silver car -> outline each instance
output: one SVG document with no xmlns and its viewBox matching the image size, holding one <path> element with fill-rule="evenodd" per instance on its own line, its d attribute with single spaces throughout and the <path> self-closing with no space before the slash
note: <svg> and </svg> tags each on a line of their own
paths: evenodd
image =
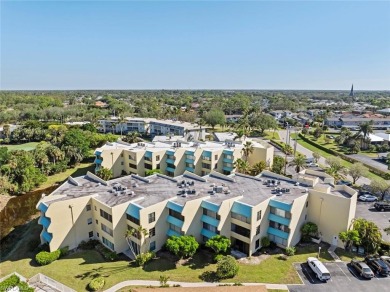
<svg viewBox="0 0 390 292">
<path fill-rule="evenodd" d="M 363 196 L 359 196 L 358 199 L 359 200 L 365 202 L 373 202 L 378 200 L 379 199 L 375 196 L 369 195 L 361 195 Z"/>
<path fill-rule="evenodd" d="M 370 279 L 374 277 L 374 273 L 373 272 L 368 265 L 364 262 L 353 259 L 351 261 L 351 266 L 358 272 L 360 276 L 366 278 L 366 279 Z"/>
</svg>

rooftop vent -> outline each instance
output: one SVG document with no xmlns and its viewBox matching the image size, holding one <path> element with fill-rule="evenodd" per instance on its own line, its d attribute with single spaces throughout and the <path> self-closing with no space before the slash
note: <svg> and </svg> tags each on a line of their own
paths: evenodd
<svg viewBox="0 0 390 292">
<path fill-rule="evenodd" d="M 297 182 L 296 181 L 295 186 L 299 186 L 300 184 L 301 183 Z"/>
</svg>

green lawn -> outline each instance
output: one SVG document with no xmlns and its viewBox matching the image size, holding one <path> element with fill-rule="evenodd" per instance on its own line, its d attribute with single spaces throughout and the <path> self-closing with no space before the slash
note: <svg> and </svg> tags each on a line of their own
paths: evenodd
<svg viewBox="0 0 390 292">
<path fill-rule="evenodd" d="M 27 143 L 14 145 L 0 145 L 0 146 L 4 146 L 8 148 L 9 151 L 16 150 L 23 150 L 27 151 L 34 150 L 36 147 L 38 143 L 39 142 L 31 142 Z"/>
<path fill-rule="evenodd" d="M 322 157 L 326 158 L 330 157 L 334 157 L 334 155 L 328 153 L 318 148 L 313 145 L 306 142 L 299 138 L 298 139 L 298 143 L 311 151 L 319 153 Z M 371 172 L 369 172 L 366 177 L 372 180 L 373 179 L 377 179 L 381 180 L 382 178 L 379 176 Z M 353 164 L 343 159 L 342 159 L 342 165 L 347 168 L 348 168 Z M 295 138 L 295 136 L 293 137 L 292 135 L 292 138 Z"/>
<path fill-rule="evenodd" d="M 55 184 L 56 183 L 60 183 L 64 181 L 70 176 L 75 177 L 83 175 L 87 173 L 87 171 L 93 172 L 95 167 L 94 164 L 88 163 L 81 163 L 75 167 L 68 169 L 64 172 L 60 173 L 50 176 L 47 177 L 47 181 L 41 185 L 38 189 L 43 189 L 51 186 Z"/>
<path fill-rule="evenodd" d="M 358 256 L 356 253 L 350 252 L 340 248 L 337 248 L 335 251 L 335 252 L 339 257 L 342 261 L 346 261 L 347 262 L 351 261 L 351 259 L 355 258 L 359 260 L 363 260 L 363 258 L 362 256 Z"/>
<path fill-rule="evenodd" d="M 30 277 L 38 273 L 42 273 L 78 291 L 85 291 L 88 283 L 95 277 L 99 275 L 105 277 L 106 282 L 105 289 L 123 281 L 131 279 L 148 280 L 159 280 L 159 275 L 168 275 L 172 281 L 193 282 L 201 281 L 199 276 L 206 271 L 216 271 L 216 264 L 210 264 L 211 256 L 208 252 L 200 251 L 190 261 L 178 267 L 170 257 L 165 257 L 154 260 L 142 268 L 132 266 L 129 261 L 123 260 L 112 262 L 105 262 L 98 252 L 94 250 L 84 251 L 79 251 L 54 262 L 47 266 L 37 266 L 34 260 L 34 254 L 29 251 L 31 239 L 38 235 L 40 231 L 35 222 L 30 228 L 29 236 L 23 237 L 9 255 L 0 265 L 0 277 L 16 271 L 24 276 Z M 278 259 L 278 255 L 272 255 L 259 264 L 253 265 L 240 263 L 240 269 L 238 274 L 235 278 L 222 281 L 225 282 L 250 282 L 287 284 L 300 283 L 300 280 L 292 264 L 296 262 L 304 262 L 310 256 L 316 256 L 318 248 L 315 244 L 304 248 L 298 248 L 297 254 L 285 261 Z M 321 258 L 324 262 L 332 260 L 324 247 Z"/>
<path fill-rule="evenodd" d="M 280 137 L 278 132 L 277 131 L 273 132 L 275 131 L 265 131 L 264 134 L 266 135 L 262 137 L 265 139 L 269 139 L 269 140 L 271 139 L 276 140 L 280 140 Z"/>
</svg>

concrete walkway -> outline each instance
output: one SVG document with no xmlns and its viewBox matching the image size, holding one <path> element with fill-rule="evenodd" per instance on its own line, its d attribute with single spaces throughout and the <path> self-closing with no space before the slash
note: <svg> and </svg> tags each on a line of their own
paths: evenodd
<svg viewBox="0 0 390 292">
<path fill-rule="evenodd" d="M 337 247 L 338 246 L 331 245 L 329 249 L 328 248 L 328 252 L 332 257 L 335 261 L 336 262 L 342 262 L 335 252 L 335 251 Z"/>
<path fill-rule="evenodd" d="M 149 286 L 160 287 L 160 281 L 138 280 L 127 280 L 129 281 L 124 281 L 115 285 L 104 292 L 115 292 L 125 287 L 130 286 Z M 171 286 L 175 285 L 179 285 L 182 287 L 217 287 L 220 283 L 198 282 L 180 282 L 168 281 L 167 283 Z M 287 285 L 281 284 L 274 284 L 254 283 L 242 283 L 243 286 L 260 286 L 265 285 L 267 289 L 271 289 L 288 290 Z M 223 284 L 232 284 L 234 283 L 221 283 Z"/>
</svg>

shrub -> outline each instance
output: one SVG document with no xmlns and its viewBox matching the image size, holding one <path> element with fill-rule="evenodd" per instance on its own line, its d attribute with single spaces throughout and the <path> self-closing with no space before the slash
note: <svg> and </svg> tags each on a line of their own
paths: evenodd
<svg viewBox="0 0 390 292">
<path fill-rule="evenodd" d="M 144 265 L 155 257 L 155 253 L 153 252 L 145 252 L 147 253 L 142 253 L 136 256 L 135 263 L 139 266 L 144 266 Z"/>
<path fill-rule="evenodd" d="M 95 249 L 95 247 L 99 244 L 101 243 L 98 240 L 92 239 L 88 241 L 81 241 L 79 245 L 78 244 L 78 248 L 85 250 L 90 250 Z"/>
<path fill-rule="evenodd" d="M 69 251 L 69 247 L 67 246 L 64 247 L 59 249 L 60 251 L 60 257 L 66 256 L 67 255 Z"/>
<path fill-rule="evenodd" d="M 277 245 L 274 241 L 270 241 L 269 249 L 270 247 L 270 249 L 274 249 L 278 246 Z"/>
<path fill-rule="evenodd" d="M 288 256 L 284 254 L 282 254 L 278 256 L 278 259 L 281 260 L 286 261 L 288 258 Z"/>
<path fill-rule="evenodd" d="M 97 291 L 102 289 L 105 283 L 105 281 L 103 277 L 98 277 L 94 279 L 88 284 L 88 288 L 93 291 Z"/>
<path fill-rule="evenodd" d="M 207 241 L 205 246 L 212 249 L 216 254 L 225 253 L 227 252 L 231 245 L 231 240 L 225 236 L 217 235 L 207 240 Z"/>
<path fill-rule="evenodd" d="M 6 291 L 11 288 L 17 286 L 20 282 L 20 280 L 18 276 L 14 275 L 12 275 L 0 283 L 0 291 Z"/>
<path fill-rule="evenodd" d="M 57 250 L 53 252 L 49 252 L 43 251 L 38 253 L 35 258 L 36 262 L 40 265 L 47 265 L 51 263 L 59 258 L 61 254 L 61 250 Z"/>
<path fill-rule="evenodd" d="M 220 260 L 224 258 L 224 255 L 220 254 L 216 254 L 218 255 L 215 255 L 213 259 L 215 263 L 219 262 Z"/>
<path fill-rule="evenodd" d="M 106 261 L 114 261 L 118 259 L 118 255 L 114 252 L 105 247 L 101 244 L 100 243 L 96 245 L 96 249 L 103 257 Z"/>
<path fill-rule="evenodd" d="M 160 275 L 159 279 L 160 283 L 160 287 L 169 287 L 169 283 L 168 285 L 167 283 L 169 279 L 169 276 L 164 275 Z"/>
<path fill-rule="evenodd" d="M 218 262 L 216 274 L 217 274 L 218 278 L 223 279 L 229 278 L 233 278 L 238 273 L 239 267 L 234 257 L 227 255 L 229 256 L 226 256 Z"/>
<path fill-rule="evenodd" d="M 302 240 L 306 242 L 310 242 L 311 240 L 311 236 L 316 236 L 318 232 L 318 227 L 315 223 L 311 222 L 307 222 L 301 227 L 302 239 Z"/>
<path fill-rule="evenodd" d="M 285 252 L 287 256 L 291 256 L 295 255 L 296 249 L 295 247 L 287 247 L 285 250 Z"/>
<path fill-rule="evenodd" d="M 270 242 L 269 238 L 265 236 L 266 237 L 261 238 L 261 243 L 262 247 L 266 247 L 265 248 L 270 246 Z"/>
</svg>

